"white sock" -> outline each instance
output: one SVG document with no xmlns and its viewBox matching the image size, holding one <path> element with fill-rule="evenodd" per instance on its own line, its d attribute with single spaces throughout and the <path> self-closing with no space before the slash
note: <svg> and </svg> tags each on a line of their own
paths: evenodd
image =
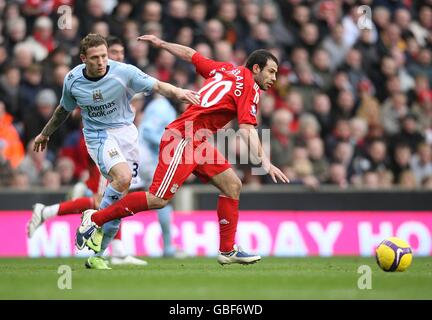
<svg viewBox="0 0 432 320">
<path fill-rule="evenodd" d="M 125 257 L 126 255 L 125 249 L 123 244 L 121 240 L 117 239 L 114 239 L 111 243 L 111 253 L 112 257 Z"/>
<path fill-rule="evenodd" d="M 60 204 L 54 204 L 56 205 L 46 206 L 44 207 L 42 211 L 42 216 L 44 220 L 48 219 L 57 215 L 59 211 Z"/>
</svg>

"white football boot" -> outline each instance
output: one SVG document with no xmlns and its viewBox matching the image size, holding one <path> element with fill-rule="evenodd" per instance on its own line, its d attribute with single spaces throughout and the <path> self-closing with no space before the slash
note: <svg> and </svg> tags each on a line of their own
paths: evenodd
<svg viewBox="0 0 432 320">
<path fill-rule="evenodd" d="M 45 207 L 46 206 L 40 203 L 36 203 L 33 207 L 32 215 L 30 220 L 27 225 L 27 234 L 29 238 L 31 238 L 38 227 L 42 225 L 44 221 L 43 217 L 42 212 Z"/>
<path fill-rule="evenodd" d="M 149 264 L 146 261 L 142 260 L 130 255 L 127 255 L 126 252 L 123 242 L 119 239 L 114 239 L 111 243 L 111 264 L 114 265 L 132 265 L 145 266 Z"/>
<path fill-rule="evenodd" d="M 80 251 L 86 246 L 88 247 L 97 253 L 101 250 L 101 244 L 103 236 L 103 232 L 91 219 L 92 215 L 98 211 L 90 209 L 82 212 L 82 219 L 81 224 L 77 230 L 76 235 L 76 246 Z"/>
<path fill-rule="evenodd" d="M 234 245 L 234 250 L 230 251 L 232 252 L 224 253 L 220 252 L 217 258 L 218 263 L 222 265 L 239 263 L 237 264 L 253 264 L 261 260 L 261 257 L 258 255 L 252 255 L 245 252 L 239 247 L 241 246 Z"/>
<path fill-rule="evenodd" d="M 111 257 L 111 259 L 110 263 L 113 265 L 129 265 L 146 266 L 148 265 L 147 261 L 139 259 L 133 256 L 129 255 L 128 255 L 124 257 Z"/>
</svg>

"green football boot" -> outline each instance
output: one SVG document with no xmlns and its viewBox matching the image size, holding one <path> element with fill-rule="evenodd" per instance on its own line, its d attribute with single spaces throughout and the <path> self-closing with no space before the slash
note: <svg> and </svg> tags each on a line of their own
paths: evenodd
<svg viewBox="0 0 432 320">
<path fill-rule="evenodd" d="M 101 246 L 103 238 L 103 234 L 104 236 L 102 229 L 98 228 L 90 237 L 85 243 L 87 247 L 97 253 L 101 251 Z"/>
<path fill-rule="evenodd" d="M 104 270 L 108 270 L 113 269 L 108 266 L 107 261 L 103 258 L 98 256 L 94 256 L 88 258 L 85 264 L 86 268 L 91 269 Z"/>
</svg>

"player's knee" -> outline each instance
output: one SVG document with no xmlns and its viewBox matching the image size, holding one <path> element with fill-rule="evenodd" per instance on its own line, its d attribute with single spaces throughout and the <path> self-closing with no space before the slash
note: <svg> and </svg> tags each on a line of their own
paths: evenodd
<svg viewBox="0 0 432 320">
<path fill-rule="evenodd" d="M 130 186 L 132 178 L 132 173 L 127 171 L 118 175 L 117 175 L 114 181 L 117 187 L 118 191 L 124 192 L 128 190 Z"/>
<path fill-rule="evenodd" d="M 228 186 L 228 196 L 235 199 L 238 199 L 240 195 L 242 187 L 242 183 L 240 179 L 238 178 L 231 180 Z"/>
</svg>

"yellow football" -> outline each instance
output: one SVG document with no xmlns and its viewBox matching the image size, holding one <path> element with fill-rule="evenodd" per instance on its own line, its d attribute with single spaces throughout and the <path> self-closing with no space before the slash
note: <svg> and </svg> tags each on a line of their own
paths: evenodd
<svg viewBox="0 0 432 320">
<path fill-rule="evenodd" d="M 399 238 L 395 237 L 389 237 L 380 243 L 376 250 L 376 259 L 379 266 L 382 270 L 390 272 L 399 271 L 399 272 L 404 271 L 411 265 L 412 259 L 412 250 L 409 244 L 403 240 Z"/>
</svg>

